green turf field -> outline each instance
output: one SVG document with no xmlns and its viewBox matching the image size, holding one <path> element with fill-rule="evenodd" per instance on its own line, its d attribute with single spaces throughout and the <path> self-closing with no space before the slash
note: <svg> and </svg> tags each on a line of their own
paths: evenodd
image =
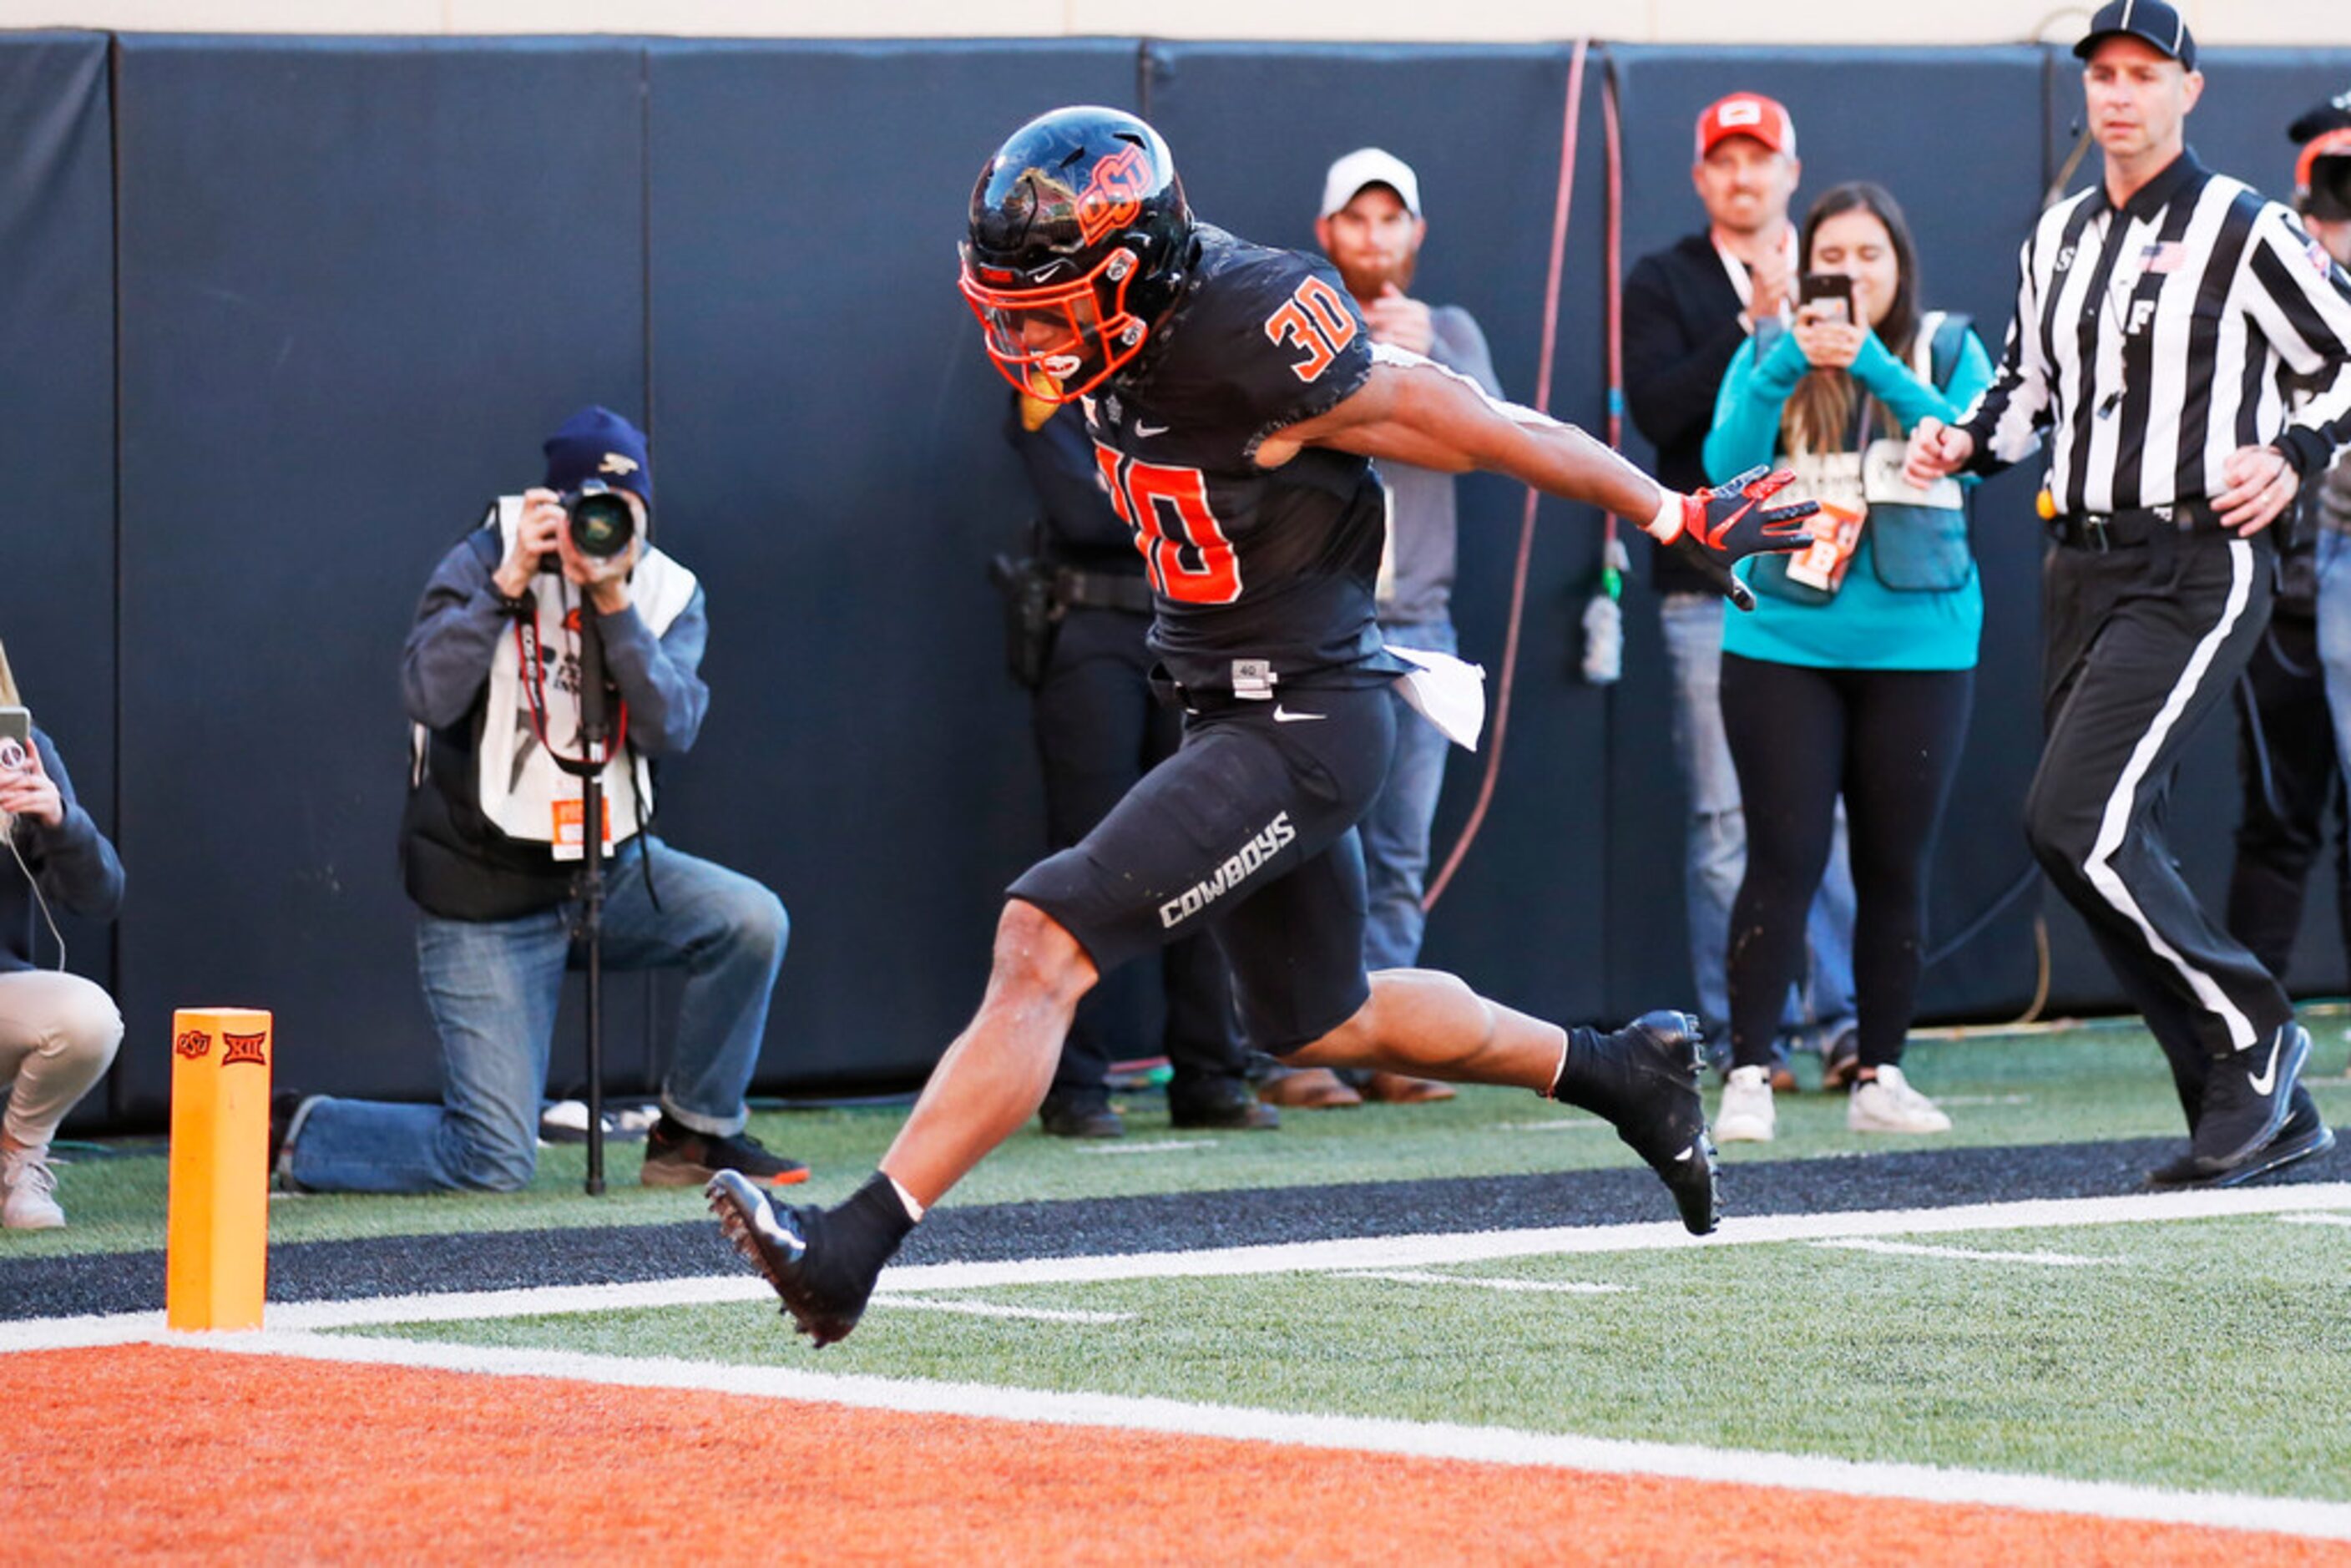
<svg viewBox="0 0 2351 1568">
<path fill-rule="evenodd" d="M 1226 1134 L 1171 1131 L 1155 1093 L 1127 1097 L 1129 1135 L 1122 1141 L 1083 1145 L 1045 1137 L 1033 1121 L 956 1191 L 956 1204 L 1346 1183 L 1425 1176 L 1495 1175 L 1625 1164 L 1630 1157 L 1601 1123 L 1521 1092 L 1468 1088 L 1454 1103 L 1286 1113 L 1277 1133 Z M 2183 1137 L 2176 1102 L 2156 1049 L 2134 1021 L 1955 1039 L 1929 1032 L 1914 1040 L 1906 1061 L 1916 1083 L 1948 1104 L 1957 1126 L 1932 1146 L 2024 1145 L 2126 1137 Z M 585 1153 L 576 1145 L 542 1149 L 538 1179 L 522 1194 L 392 1197 L 289 1194 L 272 1203 L 271 1239 L 281 1242 L 594 1225 L 675 1222 L 704 1212 L 695 1192 L 643 1190 L 635 1181 L 641 1145 L 608 1146 L 608 1194 L 593 1200 L 580 1194 Z M 155 1153 L 75 1159 L 60 1171 L 60 1197 L 72 1220 L 68 1229 L 0 1237 L 0 1259 L 160 1248 L 165 1219 L 165 1160 Z M 867 1176 L 904 1116 L 900 1107 L 761 1113 L 752 1129 L 770 1145 L 814 1167 L 806 1193 L 820 1202 L 839 1199 Z M 1928 1145 L 1863 1139 L 1844 1131 L 1842 1097 L 1802 1093 L 1781 1097 L 1780 1137 L 1769 1145 L 1729 1145 L 1729 1162 L 1848 1156 L 1875 1148 Z M 2343 1009 L 2305 1009 L 2317 1040 L 2308 1082 L 2332 1124 L 2351 1124 Z"/>
<path fill-rule="evenodd" d="M 2351 1379 L 2351 1228 L 2261 1217 L 1927 1236 L 1918 1242 L 1971 1253 L 2019 1253 L 2091 1260 L 2071 1267 L 1995 1259 L 1883 1255 L 1801 1241 L 1486 1262 L 1427 1271 L 1467 1280 L 1615 1286 L 1606 1294 L 1518 1291 L 1325 1272 L 991 1288 L 964 1293 L 993 1304 L 1119 1315 L 1113 1323 L 1008 1322 L 880 1304 L 844 1344 L 814 1354 L 758 1302 L 368 1330 L 426 1340 L 805 1367 L 820 1371 L 1171 1398 L 1304 1413 L 1380 1416 L 2335 1500 L 2351 1500 L 2351 1424 L 2339 1396 Z"/>
</svg>

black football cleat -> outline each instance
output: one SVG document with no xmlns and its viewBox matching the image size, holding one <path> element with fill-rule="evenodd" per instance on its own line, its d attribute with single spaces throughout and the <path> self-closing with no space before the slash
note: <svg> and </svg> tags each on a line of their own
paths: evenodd
<svg viewBox="0 0 2351 1568">
<path fill-rule="evenodd" d="M 2244 1161 L 2216 1175 L 2205 1171 L 2192 1151 L 2149 1173 L 2143 1185 L 2157 1191 L 2231 1187 L 2242 1185 L 2332 1148 L 2336 1139 L 2305 1087 L 2297 1084 L 2290 1098 L 2287 1117 L 2275 1136 Z"/>
<path fill-rule="evenodd" d="M 858 1280 L 855 1270 L 832 1267 L 820 1246 L 826 1216 L 820 1207 L 774 1204 L 756 1184 L 733 1170 L 721 1170 L 714 1175 L 704 1190 L 725 1237 L 778 1294 L 784 1313 L 820 1348 L 841 1340 L 855 1327 L 869 1300 L 878 1269 Z"/>
<path fill-rule="evenodd" d="M 1652 1167 L 1672 1193 L 1687 1228 L 1695 1236 L 1710 1233 L 1719 1222 L 1719 1200 L 1716 1150 L 1708 1132 L 1700 1090 L 1702 1033 L 1698 1019 L 1666 1009 L 1646 1014 L 1625 1028 L 1606 1036 L 1583 1028 L 1573 1030 L 1555 1097 L 1604 1116 L 1616 1127 L 1621 1139 Z"/>
<path fill-rule="evenodd" d="M 2290 1020 L 2276 1030 L 2269 1040 L 2213 1061 L 2205 1081 L 2202 1107 L 2191 1133 L 2191 1154 L 2199 1174 L 2210 1180 L 2231 1173 L 2273 1144 L 2286 1122 L 2301 1073 L 2312 1050 L 2310 1036 L 2298 1023 Z"/>
</svg>

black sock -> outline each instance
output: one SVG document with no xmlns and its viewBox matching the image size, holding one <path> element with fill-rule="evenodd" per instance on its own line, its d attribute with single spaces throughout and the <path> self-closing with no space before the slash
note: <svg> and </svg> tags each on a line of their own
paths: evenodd
<svg viewBox="0 0 2351 1568">
<path fill-rule="evenodd" d="M 1606 1115 L 1616 1103 L 1619 1074 L 1604 1071 L 1597 1047 L 1599 1038 L 1596 1031 L 1585 1027 L 1569 1028 L 1565 1056 L 1551 1096 L 1560 1102 Z"/>
<path fill-rule="evenodd" d="M 843 1260 L 878 1271 L 915 1226 L 896 1189 L 887 1176 L 878 1171 L 842 1203 L 824 1215 L 828 1242 L 841 1249 Z"/>
</svg>

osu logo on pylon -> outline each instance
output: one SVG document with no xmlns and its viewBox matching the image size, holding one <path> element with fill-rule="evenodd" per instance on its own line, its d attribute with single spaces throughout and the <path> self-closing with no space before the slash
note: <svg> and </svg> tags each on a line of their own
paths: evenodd
<svg viewBox="0 0 2351 1568">
<path fill-rule="evenodd" d="M 266 1043 L 268 1037 L 265 1034 L 244 1034 L 224 1033 L 225 1051 L 222 1061 L 223 1067 L 239 1062 L 266 1065 Z"/>
<path fill-rule="evenodd" d="M 198 1060 L 208 1054 L 211 1044 L 211 1036 L 206 1030 L 190 1030 L 177 1035 L 174 1041 L 174 1051 L 177 1055 L 189 1060 Z"/>
<path fill-rule="evenodd" d="M 1086 190 L 1078 197 L 1077 214 L 1083 241 L 1090 245 L 1104 235 L 1134 221 L 1140 215 L 1142 197 L 1148 194 L 1153 172 L 1144 150 L 1131 145 L 1120 152 L 1097 162 Z"/>
</svg>

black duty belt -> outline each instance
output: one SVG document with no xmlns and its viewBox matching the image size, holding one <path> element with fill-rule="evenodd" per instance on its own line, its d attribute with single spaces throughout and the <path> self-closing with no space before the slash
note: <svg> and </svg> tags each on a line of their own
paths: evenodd
<svg viewBox="0 0 2351 1568">
<path fill-rule="evenodd" d="M 1145 578 L 1139 574 L 1085 572 L 1068 568 L 1055 568 L 1053 574 L 1053 598 L 1057 605 L 1110 609 L 1146 614 L 1154 612 L 1153 594 Z"/>
<path fill-rule="evenodd" d="M 2219 540 L 2233 537 L 2223 528 L 2214 508 L 2199 498 L 2166 507 L 2134 509 L 2105 514 L 2073 514 L 2055 517 L 2048 525 L 2051 538 L 2062 546 L 2101 553 L 2112 550 L 2143 548 L 2166 538 L 2177 541 L 2191 537 Z"/>
</svg>

